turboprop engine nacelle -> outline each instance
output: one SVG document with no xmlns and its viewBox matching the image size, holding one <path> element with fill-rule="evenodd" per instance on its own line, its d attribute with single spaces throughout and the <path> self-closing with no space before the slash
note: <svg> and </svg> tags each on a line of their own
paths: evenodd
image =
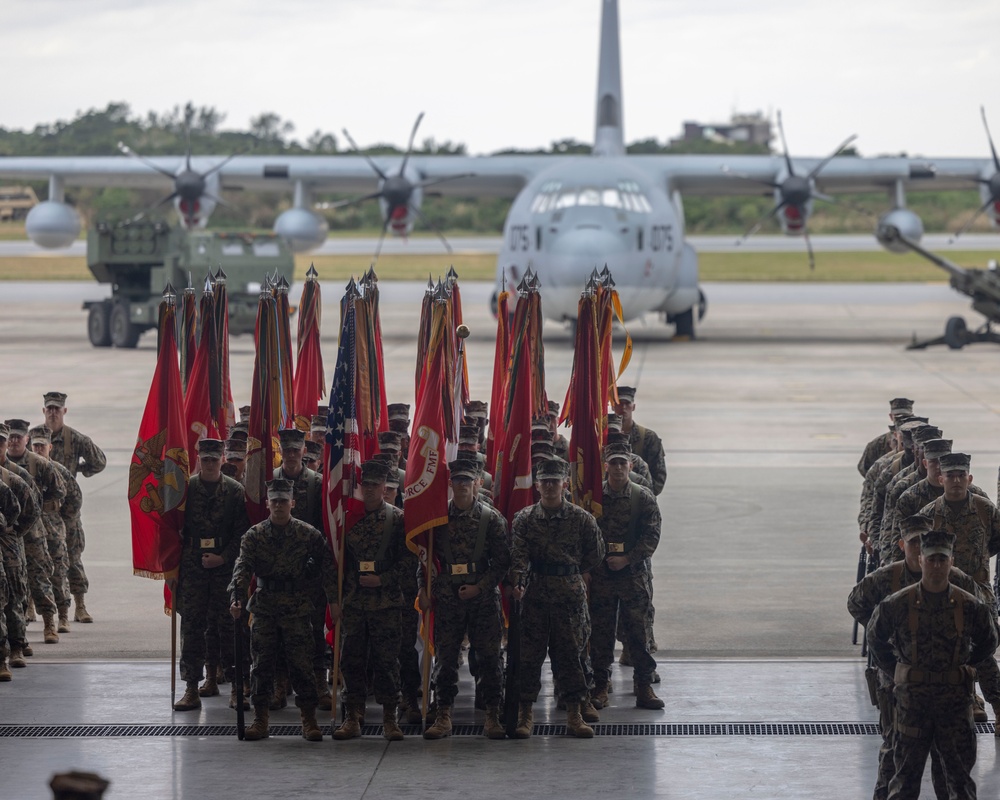
<svg viewBox="0 0 1000 800">
<path fill-rule="evenodd" d="M 899 254 L 910 252 L 910 248 L 900 242 L 898 237 L 887 237 L 884 232 L 889 227 L 896 228 L 905 238 L 919 243 L 925 230 L 921 219 L 915 212 L 905 208 L 896 208 L 883 215 L 879 218 L 875 234 L 878 241 L 886 250 Z"/>
</svg>

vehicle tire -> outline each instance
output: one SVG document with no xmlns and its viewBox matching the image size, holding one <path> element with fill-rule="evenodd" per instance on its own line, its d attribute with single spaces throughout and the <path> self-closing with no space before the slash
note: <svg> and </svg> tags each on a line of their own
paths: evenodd
<svg viewBox="0 0 1000 800">
<path fill-rule="evenodd" d="M 88 313 L 87 326 L 89 340 L 93 347 L 109 347 L 112 343 L 111 339 L 109 313 L 109 303 L 101 302 L 90 306 Z"/>
<path fill-rule="evenodd" d="M 122 348 L 135 348 L 142 331 L 130 322 L 128 304 L 124 302 L 117 302 L 113 307 L 110 317 L 110 336 L 115 347 Z"/>
<path fill-rule="evenodd" d="M 946 323 L 944 336 L 945 342 L 950 349 L 958 350 L 963 348 L 968 342 L 968 335 L 967 326 L 964 318 L 957 316 L 953 316 L 948 319 Z"/>
<path fill-rule="evenodd" d="M 695 337 L 694 316 L 693 309 L 690 308 L 679 314 L 673 315 L 673 321 L 675 325 L 675 338 L 693 340 Z"/>
</svg>

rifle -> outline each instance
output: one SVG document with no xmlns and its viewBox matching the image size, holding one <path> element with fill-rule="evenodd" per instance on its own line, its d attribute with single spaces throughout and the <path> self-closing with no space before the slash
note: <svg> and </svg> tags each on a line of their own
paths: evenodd
<svg viewBox="0 0 1000 800">
<path fill-rule="evenodd" d="M 504 690 L 504 718 L 505 732 L 508 738 L 515 738 L 515 732 L 517 725 L 520 698 L 521 622 L 521 601 L 511 595 L 509 603 L 506 662 Z"/>
<path fill-rule="evenodd" d="M 244 692 L 244 676 L 243 672 L 244 656 L 244 646 L 245 612 L 241 611 L 239 618 L 235 620 L 234 629 L 234 656 L 235 660 L 234 687 L 236 700 L 237 728 L 237 736 L 240 741 L 244 740 L 245 732 Z"/>
<path fill-rule="evenodd" d="M 866 544 L 862 543 L 857 567 L 856 582 L 857 584 L 866 576 L 868 557 L 865 545 Z M 856 619 L 853 624 L 852 642 L 853 646 L 858 644 L 858 634 L 859 624 Z"/>
</svg>

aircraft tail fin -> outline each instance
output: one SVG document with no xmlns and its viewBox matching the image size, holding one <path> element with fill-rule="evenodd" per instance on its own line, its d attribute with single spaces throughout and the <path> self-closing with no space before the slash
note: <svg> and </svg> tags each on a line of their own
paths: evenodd
<svg viewBox="0 0 1000 800">
<path fill-rule="evenodd" d="M 593 154 L 605 156 L 617 156 L 625 154 L 623 127 L 618 0 L 602 0 L 602 12 L 595 137 Z"/>
</svg>

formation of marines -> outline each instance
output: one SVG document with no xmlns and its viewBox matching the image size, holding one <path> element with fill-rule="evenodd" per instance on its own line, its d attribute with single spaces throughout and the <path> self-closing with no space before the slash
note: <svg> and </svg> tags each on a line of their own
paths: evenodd
<svg viewBox="0 0 1000 800">
<path fill-rule="evenodd" d="M 870 662 L 866 675 L 873 704 L 878 705 L 882 737 L 874 800 L 917 798 L 928 755 L 935 792 L 938 798 L 975 798 L 976 788 L 970 773 L 976 761 L 976 722 L 987 722 L 986 702 L 1000 720 L 1000 675 L 995 656 L 999 638 L 995 586 L 990 583 L 990 559 L 1000 551 L 1000 511 L 973 482 L 970 455 L 954 450 L 954 443 L 926 418 L 914 414 L 914 402 L 906 397 L 890 400 L 890 431 L 869 442 L 857 467 L 864 477 L 859 518 L 860 539 L 867 554 L 867 573 L 849 594 L 848 610 L 865 629 Z M 978 680 L 983 697 L 974 692 Z"/>
<path fill-rule="evenodd" d="M 104 470 L 107 457 L 89 437 L 65 424 L 67 394 L 50 391 L 43 395 L 43 424 L 33 426 L 28 420 L 13 418 L 0 423 L 0 557 L 0 681 L 12 681 L 12 669 L 24 668 L 34 652 L 27 638 L 27 626 L 42 616 L 44 643 L 58 644 L 61 635 L 70 632 L 70 611 L 75 602 L 74 621 L 80 623 L 94 622 L 84 602 L 90 585 L 82 561 L 85 539 L 81 516 L 83 497 L 77 476 L 89 477 Z"/>
</svg>

